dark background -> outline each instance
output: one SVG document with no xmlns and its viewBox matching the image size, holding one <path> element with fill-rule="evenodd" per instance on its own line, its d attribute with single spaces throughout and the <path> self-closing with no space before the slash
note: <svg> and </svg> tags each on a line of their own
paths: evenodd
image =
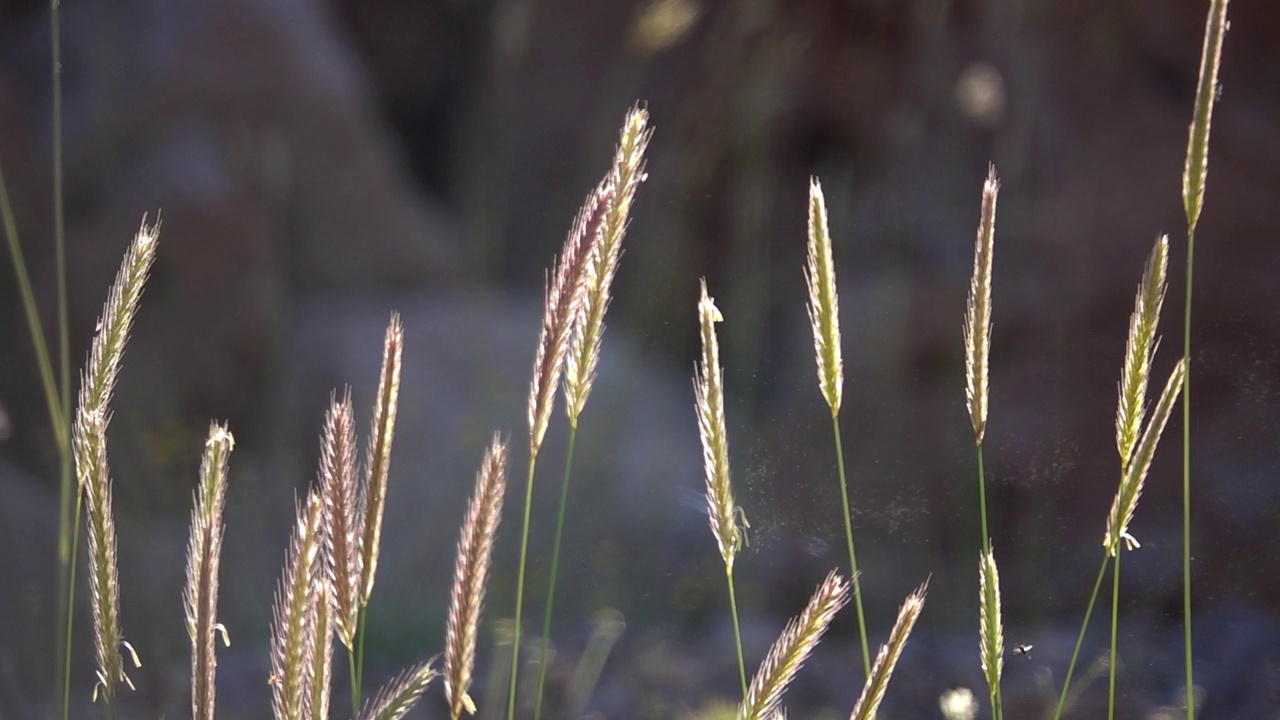
<svg viewBox="0 0 1280 720">
<path fill-rule="evenodd" d="M 991 408 L 987 442 L 993 539 L 1001 564 L 1007 642 L 1035 644 L 1031 658 L 1009 657 L 1004 688 L 1011 717 L 1041 717 L 1049 680 L 1060 683 L 1101 553 L 1103 525 L 1119 475 L 1113 439 L 1115 394 L 1133 291 L 1156 233 L 1171 233 L 1170 287 L 1155 382 L 1162 385 L 1181 345 L 1185 244 L 1181 178 L 1207 2 L 1010 0 L 333 1 L 66 2 L 62 8 L 67 233 L 73 368 L 83 361 L 109 281 L 143 214 L 163 213 L 159 255 L 126 358 L 111 426 L 125 631 L 146 662 L 124 707 L 131 718 L 187 713 L 187 643 L 180 598 L 190 497 L 208 421 L 227 420 L 238 441 L 232 459 L 221 610 L 235 644 L 220 654 L 221 717 L 266 717 L 269 601 L 282 562 L 294 495 L 314 476 L 320 419 L 331 389 L 352 383 L 361 427 L 369 423 L 383 328 L 395 308 L 407 323 L 404 387 L 381 569 L 371 617 L 369 691 L 402 666 L 440 651 L 457 526 L 485 443 L 495 429 L 512 437 L 512 477 L 480 652 L 479 699 L 492 657 L 492 620 L 511 614 L 525 463 L 523 411 L 545 273 L 578 204 L 605 170 L 626 108 L 644 102 L 656 131 L 616 287 L 598 387 L 582 419 L 557 613 L 551 702 L 561 701 L 601 609 L 619 609 L 628 625 L 587 708 L 601 718 L 675 717 L 737 691 L 723 572 L 706 524 L 692 397 L 697 279 L 705 275 L 720 307 L 736 489 L 752 528 L 736 572 L 749 668 L 844 552 L 827 410 L 816 387 L 802 275 L 807 177 L 823 179 L 835 242 L 848 382 L 842 415 L 868 620 L 877 645 L 904 595 L 932 573 L 930 599 L 883 707 L 885 717 L 936 717 L 939 693 L 963 685 L 984 696 L 977 657 L 977 511 L 972 436 L 964 407 L 961 327 L 983 176 L 994 161 L 1003 181 L 996 230 Z M 1268 0 L 1232 2 L 1196 262 L 1193 467 L 1197 682 L 1205 686 L 1204 718 L 1272 718 L 1280 707 L 1280 260 L 1280 7 Z M 0 288 L 0 717 L 51 717 L 56 457 L 11 266 L 6 259 Z M 1180 420 L 1171 421 L 1132 528 L 1144 547 L 1126 557 L 1122 591 L 1120 717 L 1164 718 L 1182 695 Z M 55 337 L 48 6 L 39 2 L 0 2 L 0 156 L 47 333 Z M 846 611 L 787 699 L 794 717 L 847 716 L 862 682 L 852 613 Z M 558 410 L 539 467 L 527 618 L 539 625 L 565 431 Z M 73 694 L 77 717 L 94 717 L 89 612 L 81 589 Z M 1089 663 L 1106 647 L 1104 609 L 1084 650 Z M 1079 716 L 1096 716 L 1106 680 L 1089 685 Z M 433 686 L 417 716 L 442 717 L 441 693 Z M 336 672 L 334 709 L 346 708 L 346 673 Z"/>
</svg>

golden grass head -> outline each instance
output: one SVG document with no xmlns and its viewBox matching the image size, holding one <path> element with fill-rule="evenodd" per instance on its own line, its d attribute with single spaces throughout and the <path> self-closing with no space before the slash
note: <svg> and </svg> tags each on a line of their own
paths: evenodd
<svg viewBox="0 0 1280 720">
<path fill-rule="evenodd" d="M 308 641 L 313 619 L 312 587 L 317 565 L 322 561 L 324 507 L 320 494 L 312 492 L 304 504 L 299 506 L 284 571 L 277 589 L 273 610 L 271 668 L 272 709 L 276 720 L 303 720 L 309 696 L 308 675 Z"/>
<path fill-rule="evenodd" d="M 616 189 L 607 176 L 591 193 L 582 207 L 563 246 L 546 292 L 543 322 L 535 358 L 528 407 L 531 455 L 536 457 L 548 425 L 554 402 L 555 392 L 561 377 L 573 325 L 586 296 L 586 279 L 591 249 L 602 230 L 606 212 Z"/>
<path fill-rule="evenodd" d="M 738 713 L 739 720 L 771 720 L 781 712 L 780 701 L 785 690 L 819 642 L 835 615 L 849 600 L 850 584 L 833 570 L 819 586 L 801 614 L 789 622 L 761 664 L 751 683 Z"/>
<path fill-rule="evenodd" d="M 984 437 L 988 405 L 988 366 L 992 331 L 991 310 L 991 291 L 995 216 L 999 184 L 993 164 L 983 187 L 981 214 L 974 254 L 974 263 L 965 319 L 964 332 L 966 363 L 966 400 L 977 444 L 981 446 Z"/>
<path fill-rule="evenodd" d="M 1149 257 L 1135 299 L 1134 311 L 1131 317 L 1122 376 L 1119 384 L 1116 426 L 1116 437 L 1122 470 L 1127 466 L 1138 438 L 1146 408 L 1146 399 L 1152 359 L 1159 343 L 1156 335 L 1161 310 L 1165 295 L 1168 254 L 1167 235 L 1158 237 Z"/>
<path fill-rule="evenodd" d="M 457 720 L 464 710 L 473 715 L 477 708 L 468 693 L 472 680 L 480 615 L 482 611 L 493 546 L 501 514 L 506 485 L 507 451 L 505 444 L 496 435 L 487 450 L 476 478 L 475 489 L 464 520 L 458 545 L 445 640 L 444 674 L 445 692 L 452 720 Z"/>
<path fill-rule="evenodd" d="M 832 247 L 828 226 L 826 203 L 819 180 L 814 176 L 810 181 L 809 196 L 808 247 L 805 275 L 809 293 L 808 312 L 813 332 L 818 377 L 822 393 L 834 416 L 838 415 L 842 399 L 843 373 L 839 319 L 839 307 Z"/>
<path fill-rule="evenodd" d="M 698 310 L 702 348 L 702 355 L 695 379 L 695 406 L 703 452 L 711 528 L 727 569 L 731 572 L 735 556 L 746 541 L 741 525 L 747 524 L 740 509 L 735 505 L 730 477 L 728 444 L 724 408 L 723 372 L 719 362 L 719 349 L 714 324 L 723 321 L 723 317 L 708 293 L 705 279 L 702 279 Z"/>
<path fill-rule="evenodd" d="M 387 492 L 391 452 L 398 406 L 404 335 L 402 322 L 398 313 L 393 313 L 385 334 L 383 359 L 377 392 L 377 396 L 367 452 L 366 476 L 363 493 L 364 500 L 363 537 L 361 541 L 361 605 L 367 605 L 374 585 Z"/>
<path fill-rule="evenodd" d="M 1208 146 L 1213 108 L 1218 94 L 1218 75 L 1224 37 L 1227 27 L 1226 17 L 1228 0 L 1212 0 L 1206 23 L 1193 117 L 1190 127 L 1188 145 L 1183 178 L 1183 197 L 1189 232 L 1194 232 L 1203 204 L 1203 196 L 1207 175 Z"/>
<path fill-rule="evenodd" d="M 1122 540 L 1132 549 L 1140 546 L 1128 530 L 1159 440 L 1181 389 L 1186 370 L 1186 358 L 1180 359 L 1172 372 L 1150 417 L 1132 458 L 1123 472 L 1120 484 L 1108 517 L 1108 526 L 1103 538 L 1103 545 L 1107 553 L 1113 557 L 1118 553 Z"/>
<path fill-rule="evenodd" d="M 226 426 L 212 423 L 206 443 L 200 471 L 200 483 L 195 495 L 187 554 L 187 575 L 183 598 L 188 631 L 192 646 L 192 716 L 194 720 L 213 720 L 216 696 L 216 634 L 221 631 L 224 641 L 230 643 L 225 629 L 217 620 L 217 610 L 220 556 L 224 530 L 223 520 L 229 455 L 234 446 L 234 439 Z"/>
<path fill-rule="evenodd" d="M 928 583 L 927 579 L 918 589 L 908 596 L 900 608 L 898 615 L 887 642 L 881 647 L 872 666 L 870 676 L 866 679 L 863 690 L 851 714 L 851 720 L 872 720 L 875 716 L 900 655 L 924 606 Z"/>
<path fill-rule="evenodd" d="M 438 674 L 432 666 L 431 660 L 412 667 L 386 685 L 377 695 L 372 702 L 366 705 L 360 716 L 362 720 L 400 720 L 412 709 L 431 682 Z"/>
<path fill-rule="evenodd" d="M 993 551 L 989 547 L 982 555 L 980 562 L 980 649 L 981 665 L 993 699 L 997 694 L 1003 669 L 1004 648 L 999 577 Z"/>
<path fill-rule="evenodd" d="M 333 397 L 326 415 L 322 438 L 319 477 L 320 495 L 324 504 L 325 546 L 325 564 L 330 575 L 336 607 L 333 623 L 339 637 L 348 649 L 353 648 L 360 600 L 362 519 L 356 475 L 356 430 L 349 387 L 341 399 Z"/>
<path fill-rule="evenodd" d="M 585 270 L 585 295 L 574 321 L 570 345 L 565 361 L 565 379 L 566 409 L 571 425 L 575 428 L 595 379 L 605 315 L 611 300 L 611 287 L 621 256 L 622 241 L 628 228 L 631 207 L 637 187 L 647 178 L 644 155 L 652 134 L 648 126 L 648 112 L 638 105 L 630 110 L 624 120 L 613 162 L 604 182 L 614 188 L 604 213 L 601 232 L 593 238 Z"/>
</svg>

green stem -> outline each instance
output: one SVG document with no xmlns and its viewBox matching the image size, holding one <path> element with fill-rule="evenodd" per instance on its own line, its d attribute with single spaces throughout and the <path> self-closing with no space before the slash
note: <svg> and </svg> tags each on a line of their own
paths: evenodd
<svg viewBox="0 0 1280 720">
<path fill-rule="evenodd" d="M 1090 598 L 1078 638 L 1066 676 L 1064 684 L 1053 720 L 1059 720 L 1063 713 L 1071 681 L 1093 609 L 1100 591 L 1100 587 L 1110 558 L 1104 554 L 1103 561 L 1098 574 L 1093 591 Z"/>
<path fill-rule="evenodd" d="M 353 710 L 353 718 L 359 718 L 359 683 L 356 656 L 356 651 L 350 648 L 347 654 L 351 683 L 351 690 Z"/>
<path fill-rule="evenodd" d="M 993 717 L 997 720 L 1003 720 L 1002 698 L 998 685 L 997 690 L 993 698 Z"/>
<path fill-rule="evenodd" d="M 1182 396 L 1183 423 L 1183 602 L 1185 683 L 1187 718 L 1193 720 L 1195 711 L 1193 675 L 1191 581 L 1191 500 L 1190 479 L 1191 467 L 1190 444 L 1191 402 L 1191 334 L 1194 242 L 1195 234 L 1193 226 L 1188 232 L 1188 240 L 1184 320 L 1184 358 L 1186 370 L 1183 377 Z"/>
<path fill-rule="evenodd" d="M 353 717 L 358 718 L 361 695 L 364 663 L 365 657 L 365 645 L 367 614 L 367 605 L 363 605 L 358 609 L 357 622 L 357 634 L 355 652 L 354 676 L 352 687 L 354 713 Z"/>
<path fill-rule="evenodd" d="M 63 638 L 62 661 L 62 720 L 69 720 L 69 709 L 72 643 L 74 623 L 74 600 L 76 592 L 77 563 L 83 495 L 77 494 L 74 521 L 72 525 L 72 538 L 69 565 L 70 572 L 65 581 L 68 587 L 65 611 L 65 633 Z"/>
<path fill-rule="evenodd" d="M 1114 720 L 1117 648 L 1118 608 L 1121 556 L 1123 548 L 1117 547 L 1113 569 L 1113 590 L 1111 622 L 1111 643 L 1109 669 L 1109 687 L 1108 720 Z"/>
<path fill-rule="evenodd" d="M 528 544 L 537 454 L 535 449 L 530 457 L 523 522 L 514 625 L 512 643 L 512 662 L 508 701 L 508 720 L 514 720 L 516 703 L 519 662 L 519 652 L 521 636 L 521 625 Z"/>
<path fill-rule="evenodd" d="M 849 497 L 847 488 L 846 473 L 838 415 L 833 414 L 832 423 L 836 451 L 846 538 L 851 567 L 851 575 L 853 583 L 855 604 L 858 618 L 862 657 L 864 665 L 864 677 L 870 677 L 870 660 L 859 574 L 854 545 Z"/>
<path fill-rule="evenodd" d="M 547 666 L 547 657 L 552 615 L 557 579 L 562 535 L 566 510 L 571 468 L 574 455 L 577 428 L 575 423 L 571 423 L 566 460 L 562 483 L 550 571 L 539 658 L 539 676 L 537 684 L 534 714 L 534 720 L 540 720 L 541 710 Z"/>
<path fill-rule="evenodd" d="M 733 579 L 732 568 L 727 568 L 726 573 L 735 638 L 738 665 L 742 695 L 745 701 L 748 692 L 743 651 L 734 584 Z"/>
<path fill-rule="evenodd" d="M 978 478 L 979 482 L 980 500 L 981 527 L 982 533 L 982 547 L 984 552 L 990 550 L 990 539 L 987 516 L 987 507 L 985 491 L 985 472 L 983 450 L 983 446 L 980 442 L 977 447 Z"/>
</svg>

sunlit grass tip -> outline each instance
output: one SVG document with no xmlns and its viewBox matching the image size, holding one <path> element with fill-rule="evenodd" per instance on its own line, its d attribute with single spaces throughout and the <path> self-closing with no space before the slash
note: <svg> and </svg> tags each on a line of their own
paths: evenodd
<svg viewBox="0 0 1280 720">
<path fill-rule="evenodd" d="M 1213 0 L 1207 18 L 1192 122 L 1189 129 L 1189 137 L 1183 179 L 1183 198 L 1189 231 L 1194 232 L 1203 204 L 1203 196 L 1207 175 L 1208 149 L 1213 108 L 1219 94 L 1218 75 L 1224 36 L 1228 26 L 1226 19 L 1228 0 Z"/>
<path fill-rule="evenodd" d="M 272 708 L 275 720 L 302 720 L 305 716 L 304 704 L 308 701 L 308 638 L 311 622 L 308 611 L 316 564 L 322 560 L 323 542 L 321 527 L 323 520 L 323 501 L 317 493 L 312 493 L 298 508 L 285 567 L 276 592 L 273 610 L 270 684 L 272 695 Z"/>
<path fill-rule="evenodd" d="M 988 404 L 988 366 L 992 331 L 991 308 L 991 290 L 996 204 L 1000 185 L 993 164 L 983 187 L 980 221 L 975 244 L 973 269 L 964 325 L 964 337 L 966 364 L 966 401 L 977 444 L 981 445 L 984 438 Z"/>
<path fill-rule="evenodd" d="M 326 413 L 322 438 L 319 477 L 320 495 L 324 504 L 325 541 L 330 579 L 334 595 L 335 611 L 332 621 L 338 636 L 349 650 L 353 649 L 361 594 L 362 532 L 356 471 L 357 444 L 354 415 L 350 391 L 348 387 L 341 398 L 331 397 L 329 409 Z"/>
<path fill-rule="evenodd" d="M 980 648 L 981 666 L 990 691 L 990 697 L 994 703 L 998 695 L 1003 668 L 1004 646 L 1000 588 L 998 571 L 992 548 L 988 548 L 982 555 L 980 562 Z"/>
<path fill-rule="evenodd" d="M 383 357 L 367 451 L 366 471 L 363 496 L 364 500 L 363 535 L 361 542 L 361 604 L 368 605 L 375 581 L 384 512 L 386 502 L 391 452 L 397 414 L 404 339 L 403 325 L 399 313 L 393 313 L 385 333 Z"/>
<path fill-rule="evenodd" d="M 833 571 L 819 586 L 800 615 L 790 621 L 772 647 L 753 678 L 748 692 L 738 712 L 738 720 L 768 720 L 780 712 L 779 704 L 785 690 L 819 642 L 836 614 L 849 600 L 850 586 L 848 581 Z"/>
<path fill-rule="evenodd" d="M 360 716 L 362 720 L 400 720 L 412 709 L 431 682 L 439 674 L 432 668 L 432 661 L 427 661 L 405 671 L 381 690 L 370 704 L 366 706 Z"/>
<path fill-rule="evenodd" d="M 742 527 L 745 521 L 735 503 L 730 476 L 728 443 L 724 407 L 723 369 L 720 365 L 718 341 L 715 330 L 715 323 L 723 321 L 723 317 L 708 293 L 705 279 L 702 279 L 698 310 L 700 331 L 702 342 L 701 361 L 695 378 L 696 413 L 703 450 L 710 524 L 726 568 L 732 569 L 735 556 L 744 543 Z"/>
<path fill-rule="evenodd" d="M 834 416 L 839 414 L 842 399 L 843 371 L 839 317 L 839 304 L 836 283 L 833 254 L 824 195 L 818 178 L 812 177 L 809 188 L 808 238 L 805 274 L 809 294 L 808 313 L 813 331 L 817 372 L 821 391 Z"/>
<path fill-rule="evenodd" d="M 875 716 L 904 647 L 923 608 L 927 591 L 928 580 L 908 596 L 900 608 L 897 618 L 887 641 L 880 649 L 873 664 L 871 673 L 865 682 L 863 690 L 851 714 L 851 720 L 872 720 Z"/>
<path fill-rule="evenodd" d="M 213 423 L 206 441 L 200 472 L 200 482 L 195 494 L 187 556 L 187 576 L 183 599 L 188 631 L 192 646 L 192 716 L 194 720 L 213 720 L 215 716 L 216 688 L 216 635 L 220 632 L 226 646 L 230 644 L 228 632 L 217 620 L 220 557 L 225 526 L 223 521 L 229 456 L 234 446 L 234 438 L 224 425 Z"/>
<path fill-rule="evenodd" d="M 482 611 L 493 546 L 500 519 L 506 486 L 507 447 L 496 435 L 487 450 L 476 478 L 475 489 L 464 520 L 458 545 L 445 639 L 444 672 L 444 686 L 451 717 L 457 720 L 465 709 L 468 715 L 476 713 L 476 705 L 468 693 L 472 680 L 480 615 Z"/>
<path fill-rule="evenodd" d="M 1161 310 L 1165 295 L 1168 254 L 1168 236 L 1162 235 L 1157 239 L 1148 259 L 1135 299 L 1134 311 L 1131 317 L 1122 373 L 1118 388 L 1118 401 L 1116 423 L 1116 438 L 1122 469 L 1127 467 L 1139 435 L 1144 415 L 1152 359 L 1159 344 L 1156 336 Z"/>
</svg>

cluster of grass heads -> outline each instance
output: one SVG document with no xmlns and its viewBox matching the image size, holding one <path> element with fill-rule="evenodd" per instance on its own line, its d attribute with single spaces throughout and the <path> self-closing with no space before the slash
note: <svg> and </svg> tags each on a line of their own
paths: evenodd
<svg viewBox="0 0 1280 720">
<path fill-rule="evenodd" d="M 376 573 L 395 427 L 404 336 L 399 316 L 393 314 L 385 335 L 383 359 L 364 460 L 361 464 L 350 390 L 332 398 L 325 417 L 317 482 L 297 504 L 294 527 L 275 598 L 270 656 L 271 709 L 278 720 L 318 720 L 329 717 L 335 639 L 348 659 L 353 717 L 386 720 L 403 717 L 439 675 L 452 720 L 478 711 L 470 692 L 492 548 L 503 509 L 509 453 L 506 441 L 496 434 L 485 452 L 460 533 L 440 672 L 432 658 L 412 666 L 362 706 L 365 625 Z M 129 332 L 159 244 L 159 223 L 143 223 L 125 255 L 102 311 L 72 415 L 68 367 L 61 192 L 57 0 L 53 1 L 54 152 L 60 372 L 55 376 L 0 172 L 0 207 L 63 470 L 59 531 L 59 599 L 66 618 L 58 661 L 64 719 L 68 714 L 79 517 L 84 512 L 97 674 L 91 693 L 114 719 L 121 683 L 133 687 L 124 661 L 141 662 L 123 633 L 107 437 L 114 389 Z M 742 697 L 732 714 L 740 720 L 783 718 L 782 696 L 841 608 L 852 599 L 857 613 L 864 686 L 850 713 L 855 720 L 873 719 L 924 603 L 928 580 L 907 597 L 873 662 L 869 649 L 839 418 L 844 380 L 835 267 L 822 186 L 815 177 L 809 187 L 808 257 L 805 272 L 819 388 L 830 410 L 850 575 L 831 570 L 798 616 L 788 623 L 749 681 L 739 626 L 733 561 L 747 542 L 748 518 L 734 500 L 725 415 L 725 385 L 715 324 L 725 321 L 703 280 L 697 310 L 702 348 L 694 379 L 694 407 L 703 448 L 710 529 L 724 564 Z M 505 699 L 508 720 L 527 710 L 518 683 L 529 535 L 537 458 L 562 388 L 569 430 L 531 712 L 540 720 L 561 541 L 579 420 L 595 380 L 605 316 L 637 187 L 645 180 L 645 153 L 651 137 L 647 111 L 637 106 L 626 115 L 611 167 L 583 204 L 549 277 L 541 335 L 535 352 L 528 404 L 529 452 L 509 673 Z M 1105 525 L 1101 566 L 1053 717 L 1070 710 L 1074 669 L 1108 565 L 1112 571 L 1108 717 L 1114 717 L 1121 556 L 1140 545 L 1128 530 L 1156 448 L 1180 394 L 1183 402 L 1186 715 L 1195 711 L 1191 650 L 1189 472 L 1191 270 L 1195 228 L 1202 208 L 1209 130 L 1228 2 L 1212 1 L 1184 175 L 1188 241 L 1183 353 L 1152 406 L 1147 398 L 1168 269 L 1169 240 L 1158 237 L 1138 286 L 1119 383 L 1115 436 L 1121 464 L 1118 489 Z M 988 685 L 992 717 L 1003 719 L 1001 679 L 1004 657 L 999 576 L 987 514 L 983 445 L 987 427 L 995 222 L 999 183 L 993 166 L 983 186 L 971 286 L 963 323 L 966 399 L 976 446 L 981 523 L 978 576 L 980 664 Z M 231 642 L 218 617 L 219 569 L 228 468 L 235 441 L 228 427 L 211 424 L 194 496 L 183 602 L 192 649 L 191 696 L 193 718 L 215 718 L 217 638 Z M 973 717 L 976 709 L 971 692 L 945 694 L 940 705 L 947 717 Z M 73 510 L 70 478 L 76 478 Z"/>
</svg>

